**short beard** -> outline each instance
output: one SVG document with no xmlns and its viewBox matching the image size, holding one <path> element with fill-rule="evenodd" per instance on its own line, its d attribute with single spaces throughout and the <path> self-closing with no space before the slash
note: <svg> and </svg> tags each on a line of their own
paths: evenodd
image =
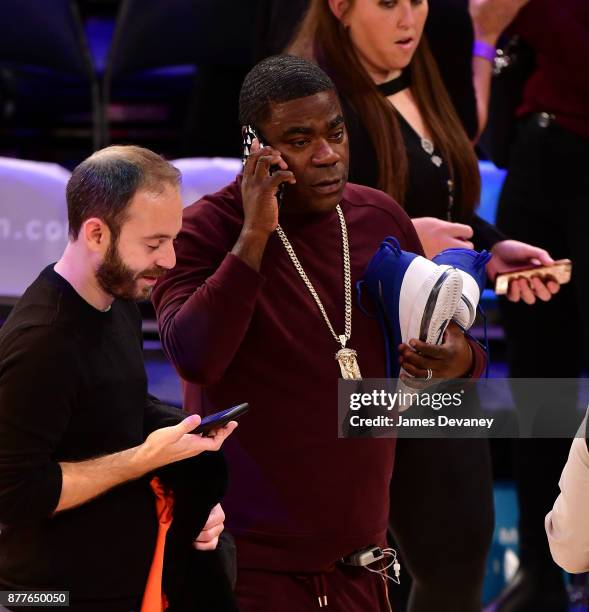
<svg viewBox="0 0 589 612">
<path fill-rule="evenodd" d="M 96 271 L 96 278 L 99 284 L 104 291 L 115 298 L 129 300 L 146 300 L 150 298 L 152 287 L 147 286 L 140 289 L 137 282 L 140 277 L 147 276 L 158 278 L 164 274 L 166 270 L 160 267 L 136 273 L 126 265 L 120 256 L 118 249 L 118 239 L 114 238 L 109 246 L 103 261 L 98 267 Z"/>
</svg>

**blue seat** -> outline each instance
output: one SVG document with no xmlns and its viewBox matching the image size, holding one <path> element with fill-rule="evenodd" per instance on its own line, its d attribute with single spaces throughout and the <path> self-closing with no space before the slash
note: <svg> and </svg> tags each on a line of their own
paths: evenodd
<svg viewBox="0 0 589 612">
<path fill-rule="evenodd" d="M 110 142 L 108 107 L 114 90 L 132 79 L 136 80 L 148 72 L 150 77 L 168 78 L 165 86 L 156 87 L 151 79 L 142 98 L 166 95 L 167 91 L 155 91 L 180 85 L 184 91 L 186 79 L 190 88 L 198 66 L 203 64 L 219 66 L 235 64 L 249 64 L 253 58 L 255 23 L 258 0 L 235 2 L 230 0 L 123 0 L 118 14 L 112 42 L 107 59 L 103 83 L 103 145 Z M 189 89 L 183 98 L 190 95 Z"/>
<path fill-rule="evenodd" d="M 65 195 L 67 183 L 70 177 L 69 171 L 55 164 L 14 159 L 0 157 L 0 261 L 10 264 L 2 266 L 0 276 L 0 296 L 4 298 L 18 298 L 44 267 L 59 259 L 67 242 L 68 235 L 66 199 Z"/>
<path fill-rule="evenodd" d="M 242 163 L 240 159 L 214 157 L 216 158 L 183 158 L 174 160 L 170 162 L 181 171 L 182 176 L 181 195 L 185 207 L 197 201 L 205 195 L 215 193 L 235 179 L 242 169 Z"/>
</svg>

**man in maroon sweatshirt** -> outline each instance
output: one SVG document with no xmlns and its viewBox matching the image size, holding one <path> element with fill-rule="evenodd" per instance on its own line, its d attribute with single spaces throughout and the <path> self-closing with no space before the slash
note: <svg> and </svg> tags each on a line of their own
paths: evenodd
<svg viewBox="0 0 589 612">
<path fill-rule="evenodd" d="M 160 281 L 153 294 L 164 348 L 185 381 L 186 407 L 207 414 L 247 400 L 252 408 L 226 447 L 232 480 L 224 502 L 228 528 L 236 538 L 238 569 L 237 596 L 242 612 L 304 611 L 326 606 L 341 612 L 389 610 L 384 579 L 363 569 L 336 563 L 343 557 L 368 545 L 386 546 L 389 484 L 392 472 L 395 446 L 394 439 L 338 439 L 337 383 L 341 372 L 334 355 L 341 347 L 337 337 L 345 333 L 364 377 L 385 377 L 385 353 L 379 325 L 360 311 L 354 301 L 348 306 L 352 326 L 346 325 L 343 218 L 348 235 L 352 288 L 385 235 L 395 235 L 405 251 L 423 252 L 408 215 L 383 192 L 347 183 L 348 145 L 342 113 L 333 84 L 317 66 L 294 56 L 276 56 L 259 63 L 246 77 L 240 96 L 241 123 L 254 126 L 259 137 L 270 146 L 261 149 L 255 140 L 242 177 L 218 192 L 185 209 L 183 228 L 177 241 L 177 267 Z M 452 326 L 438 352 L 438 374 L 447 378 L 479 374 L 484 366 L 484 355 Z M 430 355 L 426 344 L 420 354 L 404 352 L 405 367 L 423 377 Z M 285 235 L 325 310 L 324 316 L 284 244 Z M 275 192 L 282 184 L 283 194 L 280 210 Z"/>
</svg>

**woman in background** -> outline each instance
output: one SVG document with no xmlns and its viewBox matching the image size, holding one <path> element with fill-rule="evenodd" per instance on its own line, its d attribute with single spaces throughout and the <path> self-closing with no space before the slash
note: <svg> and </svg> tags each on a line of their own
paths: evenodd
<svg viewBox="0 0 589 612">
<path fill-rule="evenodd" d="M 350 142 L 350 181 L 383 189 L 409 212 L 428 257 L 448 247 L 473 247 L 490 249 L 494 256 L 487 269 L 492 277 L 499 269 L 536 262 L 552 263 L 549 254 L 540 249 L 508 239 L 474 213 L 481 192 L 478 165 L 472 146 L 452 106 L 422 32 L 429 8 L 425 0 L 313 0 L 288 51 L 317 61 L 336 83 L 344 109 Z M 493 528 L 492 478 L 487 440 L 461 439 L 433 439 L 426 441 L 403 439 L 398 444 L 395 472 L 391 484 L 391 527 L 406 565 L 414 579 L 409 606 L 410 612 L 479 612 L 486 559 Z M 521 282 L 511 283 L 509 298 L 533 303 L 536 297 L 547 301 L 558 286 L 536 281 L 533 287 Z"/>
</svg>

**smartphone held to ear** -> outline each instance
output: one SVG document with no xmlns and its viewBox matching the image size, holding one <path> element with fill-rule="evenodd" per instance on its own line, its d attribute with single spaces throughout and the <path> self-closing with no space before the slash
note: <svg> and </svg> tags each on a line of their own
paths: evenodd
<svg viewBox="0 0 589 612">
<path fill-rule="evenodd" d="M 257 139 L 260 148 L 264 148 L 266 145 L 257 133 L 253 126 L 249 125 L 242 126 L 243 144 L 243 151 L 242 162 L 244 167 L 251 153 L 251 149 L 254 139 Z M 276 195 L 279 207 L 281 206 L 285 185 L 283 182 L 279 187 Z M 270 167 L 269 173 L 272 174 L 280 168 L 277 164 Z"/>
<path fill-rule="evenodd" d="M 250 125 L 244 125 L 242 128 L 243 143 L 243 147 L 242 162 L 244 166 L 251 153 L 251 149 L 254 139 L 257 139 L 261 149 L 265 146 L 256 132 L 254 128 Z"/>
<path fill-rule="evenodd" d="M 572 269 L 572 262 L 568 259 L 556 260 L 552 265 L 529 267 L 498 274 L 495 283 L 495 293 L 498 295 L 505 295 L 508 291 L 510 280 L 523 278 L 530 280 L 534 277 L 539 277 L 546 280 L 553 279 L 561 285 L 568 283 L 570 281 Z"/>
<path fill-rule="evenodd" d="M 244 403 L 233 407 L 213 414 L 203 418 L 199 426 L 189 433 L 195 434 L 199 434 L 206 436 L 213 431 L 223 427 L 231 421 L 235 420 L 245 413 L 249 410 L 249 403 Z"/>
</svg>

